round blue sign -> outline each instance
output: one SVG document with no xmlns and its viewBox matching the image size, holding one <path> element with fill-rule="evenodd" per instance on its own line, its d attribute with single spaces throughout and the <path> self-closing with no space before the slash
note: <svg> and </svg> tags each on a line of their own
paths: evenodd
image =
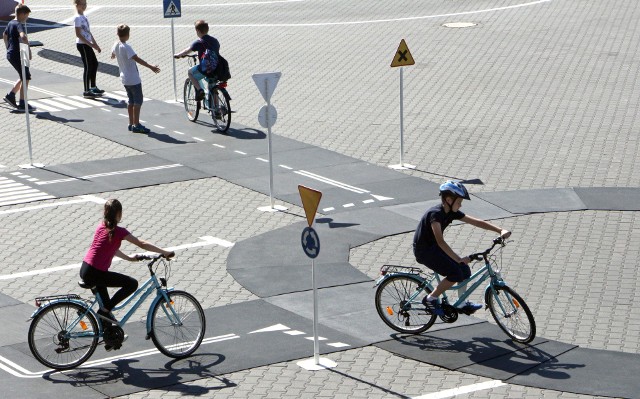
<svg viewBox="0 0 640 399">
<path fill-rule="evenodd" d="M 302 232 L 301 241 L 302 246 L 305 253 L 309 258 L 315 258 L 318 256 L 320 249 L 320 243 L 319 238 L 317 233 L 314 229 L 310 227 L 306 227 Z"/>
</svg>

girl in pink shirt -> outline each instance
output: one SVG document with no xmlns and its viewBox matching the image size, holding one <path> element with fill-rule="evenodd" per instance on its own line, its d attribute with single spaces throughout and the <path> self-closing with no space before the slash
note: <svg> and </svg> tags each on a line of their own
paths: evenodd
<svg viewBox="0 0 640 399">
<path fill-rule="evenodd" d="M 116 199 L 109 199 L 104 206 L 104 219 L 97 227 L 92 244 L 84 258 L 80 272 L 80 276 L 86 284 L 95 286 L 102 299 L 104 306 L 97 312 L 107 325 L 118 323 L 110 312 L 116 305 L 137 290 L 138 282 L 134 278 L 118 273 L 108 271 L 114 256 L 133 262 L 139 260 L 134 256 L 128 256 L 119 250 L 121 243 L 124 239 L 145 250 L 159 253 L 168 258 L 174 257 L 175 253 L 171 251 L 167 251 L 132 235 L 127 229 L 117 226 L 122 217 L 122 204 Z M 110 298 L 106 287 L 116 287 L 121 288 Z"/>
</svg>

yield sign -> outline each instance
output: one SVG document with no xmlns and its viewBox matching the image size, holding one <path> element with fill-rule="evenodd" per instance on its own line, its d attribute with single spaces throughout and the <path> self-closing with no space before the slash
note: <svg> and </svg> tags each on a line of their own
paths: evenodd
<svg viewBox="0 0 640 399">
<path fill-rule="evenodd" d="M 302 185 L 298 185 L 298 188 L 305 212 L 307 219 L 309 227 L 313 224 L 320 200 L 322 196 L 322 192 L 312 189 Z"/>
<path fill-rule="evenodd" d="M 263 73 L 251 75 L 265 101 L 269 103 L 272 95 L 276 87 L 281 76 L 281 72 L 273 72 L 269 73 Z"/>
<path fill-rule="evenodd" d="M 404 39 L 402 39 L 400 43 L 397 51 L 390 66 L 393 67 L 399 67 L 412 65 L 416 64 L 410 52 Z"/>
</svg>

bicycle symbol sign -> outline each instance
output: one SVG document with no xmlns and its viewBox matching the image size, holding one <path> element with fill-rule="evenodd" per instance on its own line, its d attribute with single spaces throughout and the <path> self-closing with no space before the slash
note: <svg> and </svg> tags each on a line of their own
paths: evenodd
<svg viewBox="0 0 640 399">
<path fill-rule="evenodd" d="M 301 241 L 302 246 L 305 253 L 308 257 L 313 259 L 317 257 L 319 253 L 320 249 L 320 243 L 319 238 L 317 233 L 314 229 L 310 227 L 306 227 L 302 232 Z"/>
</svg>

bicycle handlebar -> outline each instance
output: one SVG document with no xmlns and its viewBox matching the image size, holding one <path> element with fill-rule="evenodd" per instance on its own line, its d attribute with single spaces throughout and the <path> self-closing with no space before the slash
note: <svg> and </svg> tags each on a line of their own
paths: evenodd
<svg viewBox="0 0 640 399">
<path fill-rule="evenodd" d="M 506 245 L 506 241 L 503 237 L 499 237 L 493 240 L 493 245 L 489 248 L 482 252 L 474 253 L 470 255 L 469 256 L 470 259 L 475 261 L 486 260 L 486 258 L 491 251 L 498 245 L 504 246 Z"/>
<path fill-rule="evenodd" d="M 152 264 L 153 263 L 159 259 L 162 258 L 169 259 L 175 256 L 175 252 L 172 251 L 170 255 L 166 257 L 165 256 L 161 254 L 153 255 L 153 256 L 141 254 L 135 255 L 135 259 L 139 261 L 148 260 L 153 260 Z"/>
</svg>

